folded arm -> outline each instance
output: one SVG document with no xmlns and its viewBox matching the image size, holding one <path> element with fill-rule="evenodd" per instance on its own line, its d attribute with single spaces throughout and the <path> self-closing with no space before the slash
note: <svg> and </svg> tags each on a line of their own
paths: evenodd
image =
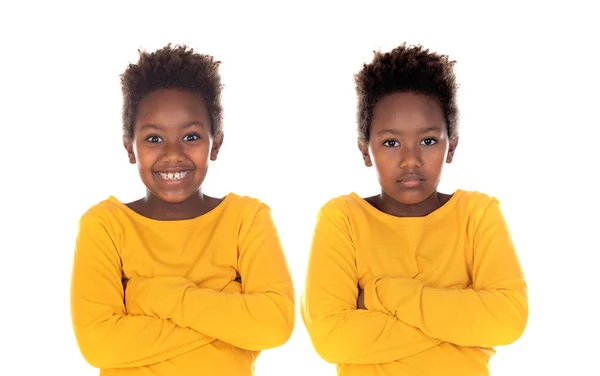
<svg viewBox="0 0 600 376">
<path fill-rule="evenodd" d="M 323 359 L 331 363 L 368 364 L 386 363 L 402 359 L 436 346 L 443 341 L 426 335 L 419 329 L 400 321 L 393 315 L 382 312 L 362 310 L 357 310 L 358 286 L 358 277 L 355 262 L 355 251 L 351 240 L 348 219 L 342 208 L 329 208 L 320 212 L 315 230 L 309 261 L 305 290 L 302 303 L 302 317 L 315 349 Z"/>
<path fill-rule="evenodd" d="M 132 311 L 169 320 L 180 327 L 189 328 L 241 348 L 249 350 L 262 350 L 283 345 L 289 338 L 293 329 L 295 318 L 294 290 L 289 270 L 269 208 L 262 204 L 251 222 L 243 225 L 240 234 L 239 257 L 239 272 L 242 283 L 242 291 L 217 291 L 197 287 L 193 282 L 181 277 L 132 278 L 128 285 L 127 296 L 127 307 Z"/>
<path fill-rule="evenodd" d="M 79 348 L 86 361 L 93 366 L 101 369 L 145 366 L 169 359 L 214 341 L 213 338 L 190 329 L 182 328 L 170 321 L 148 316 L 128 316 L 123 302 L 124 296 L 120 255 L 115 245 L 116 239 L 111 239 L 110 223 L 95 215 L 87 214 L 81 218 L 77 238 L 73 265 L 71 287 L 71 305 L 72 323 Z"/>
<path fill-rule="evenodd" d="M 475 229 L 474 244 L 473 284 L 471 288 L 461 289 L 447 289 L 428 287 L 422 281 L 406 278 L 381 278 L 370 282 L 365 288 L 365 304 L 368 309 L 393 314 L 400 320 L 420 329 L 429 336 L 463 346 L 491 347 L 508 344 L 517 340 L 524 331 L 528 316 L 527 286 L 509 232 L 497 201 L 493 200 L 483 212 Z"/>
</svg>

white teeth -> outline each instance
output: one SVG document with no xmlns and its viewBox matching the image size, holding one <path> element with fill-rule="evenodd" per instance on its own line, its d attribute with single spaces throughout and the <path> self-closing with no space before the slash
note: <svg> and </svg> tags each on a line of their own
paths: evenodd
<svg viewBox="0 0 600 376">
<path fill-rule="evenodd" d="M 168 180 L 177 180 L 182 179 L 190 172 L 188 171 L 182 171 L 180 172 L 169 172 L 165 173 L 161 172 L 158 173 L 163 179 Z"/>
</svg>

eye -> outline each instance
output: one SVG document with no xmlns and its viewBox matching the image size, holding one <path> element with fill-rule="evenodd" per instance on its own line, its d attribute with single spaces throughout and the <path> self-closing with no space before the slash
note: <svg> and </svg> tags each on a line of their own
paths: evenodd
<svg viewBox="0 0 600 376">
<path fill-rule="evenodd" d="M 162 138 L 156 135 L 151 135 L 146 138 L 146 142 L 147 141 L 151 143 L 158 143 L 162 142 Z"/>
<path fill-rule="evenodd" d="M 387 147 L 394 147 L 399 146 L 399 142 L 398 142 L 395 140 L 387 140 L 383 142 L 383 145 Z"/>
<path fill-rule="evenodd" d="M 200 137 L 200 136 L 196 134 L 190 134 L 185 136 L 184 136 L 183 140 L 186 141 L 195 141 L 201 138 Z"/>
<path fill-rule="evenodd" d="M 432 138 L 427 138 L 423 140 L 422 139 L 421 144 L 427 146 L 432 146 L 436 144 L 437 142 L 438 141 Z"/>
</svg>

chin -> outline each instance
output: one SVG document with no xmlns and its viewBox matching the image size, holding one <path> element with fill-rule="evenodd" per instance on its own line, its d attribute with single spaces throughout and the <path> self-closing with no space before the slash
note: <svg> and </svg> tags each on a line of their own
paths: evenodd
<svg viewBox="0 0 600 376">
<path fill-rule="evenodd" d="M 414 205 L 419 204 L 425 201 L 431 194 L 428 194 L 419 190 L 405 190 L 398 192 L 397 190 L 394 194 L 388 195 L 398 202 L 407 205 Z"/>
<path fill-rule="evenodd" d="M 408 198 L 404 196 L 399 196 L 401 197 L 394 197 L 395 200 L 405 205 L 416 205 L 421 203 L 425 201 L 425 198 L 419 197 L 421 198 L 408 197 Z"/>
<path fill-rule="evenodd" d="M 152 191 L 152 194 L 161 201 L 171 204 L 177 204 L 182 203 L 190 199 L 194 194 L 197 190 L 193 192 L 168 192 Z"/>
<path fill-rule="evenodd" d="M 157 197 L 162 201 L 171 204 L 179 204 L 184 202 L 190 198 L 190 196 L 176 196 L 178 197 L 168 196 L 158 195 Z"/>
</svg>

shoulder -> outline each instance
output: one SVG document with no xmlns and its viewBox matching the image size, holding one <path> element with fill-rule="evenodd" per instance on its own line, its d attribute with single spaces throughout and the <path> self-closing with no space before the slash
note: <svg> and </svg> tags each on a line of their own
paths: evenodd
<svg viewBox="0 0 600 376">
<path fill-rule="evenodd" d="M 125 221 L 131 221 L 131 210 L 123 203 L 119 201 L 116 197 L 111 196 L 89 207 L 81 216 L 79 220 L 80 225 L 92 225 L 94 224 L 112 228 L 121 227 Z"/>
<path fill-rule="evenodd" d="M 95 204 L 88 208 L 79 218 L 79 232 L 96 233 L 101 232 L 113 235 L 120 231 L 122 226 L 121 224 L 124 213 L 120 203 L 112 196 Z"/>
<path fill-rule="evenodd" d="M 349 215 L 350 211 L 356 208 L 357 204 L 356 200 L 353 196 L 353 194 L 347 194 L 334 197 L 328 200 L 321 206 L 319 210 L 319 214 L 327 216 L 330 215 Z"/>
<path fill-rule="evenodd" d="M 347 194 L 337 196 L 327 201 L 320 209 L 320 214 L 343 215 L 347 217 L 368 218 L 376 218 L 381 219 L 381 212 L 377 209 L 369 202 L 370 198 L 364 198 L 360 196 L 355 192 L 351 192 Z"/>
<path fill-rule="evenodd" d="M 275 224 L 271 213 L 271 209 L 269 205 L 258 198 L 251 196 L 231 193 L 225 198 L 226 206 L 224 208 L 223 215 L 219 221 L 219 226 L 230 227 L 237 234 L 239 242 L 243 243 L 257 236 L 265 236 L 265 234 L 272 234 L 277 232 Z"/>
<path fill-rule="evenodd" d="M 455 207 L 455 211 L 458 216 L 465 219 L 469 225 L 476 229 L 479 228 L 482 223 L 492 223 L 501 224 L 505 222 L 499 200 L 496 196 L 477 191 L 458 191 L 459 196 L 456 201 Z"/>
<path fill-rule="evenodd" d="M 258 218 L 263 219 L 270 223 L 272 221 L 271 216 L 271 207 L 264 201 L 256 197 L 234 193 L 229 193 L 224 200 L 225 207 L 223 209 L 223 214 L 228 220 L 237 223 L 243 227 L 249 224 L 256 223 Z"/>
<path fill-rule="evenodd" d="M 80 221 L 108 220 L 118 216 L 122 209 L 116 200 L 112 196 L 95 204 L 88 208 L 80 217 Z"/>
<path fill-rule="evenodd" d="M 472 214 L 480 214 L 487 210 L 491 206 L 499 206 L 499 202 L 498 198 L 494 196 L 487 193 L 482 192 L 473 190 L 459 190 L 454 194 L 457 195 L 456 204 L 457 208 L 464 210 Z"/>
<path fill-rule="evenodd" d="M 232 192 L 228 194 L 224 200 L 226 203 L 226 210 L 232 211 L 241 212 L 246 214 L 255 213 L 261 210 L 270 210 L 270 206 L 265 202 L 258 198 L 248 195 L 244 195 Z"/>
<path fill-rule="evenodd" d="M 334 226 L 345 231 L 350 232 L 357 227 L 357 223 L 369 222 L 373 215 L 368 207 L 369 204 L 355 193 L 351 193 L 337 196 L 330 199 L 321 206 L 317 214 L 317 224 L 324 222 Z"/>
</svg>

